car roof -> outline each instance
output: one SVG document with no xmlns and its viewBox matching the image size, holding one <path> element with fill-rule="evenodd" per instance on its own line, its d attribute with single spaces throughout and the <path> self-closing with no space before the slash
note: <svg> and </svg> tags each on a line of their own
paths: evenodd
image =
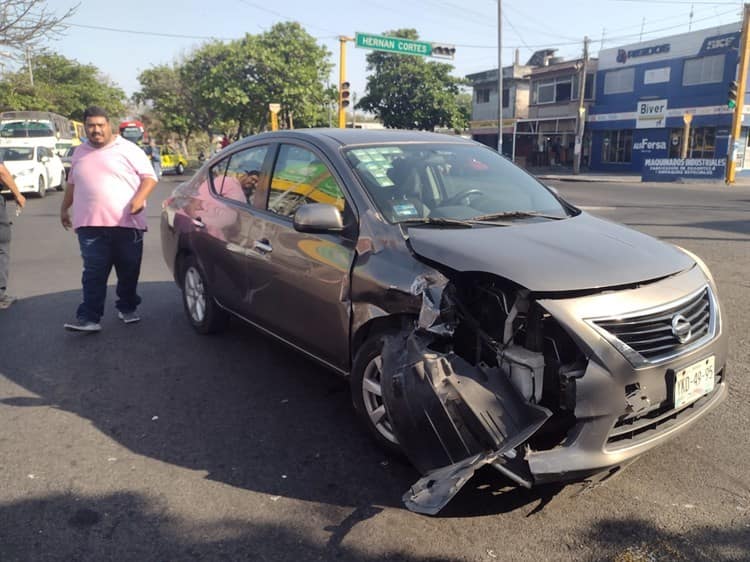
<svg viewBox="0 0 750 562">
<path fill-rule="evenodd" d="M 377 130 L 359 129 L 317 128 L 310 128 L 261 133 L 244 139 L 243 142 L 250 142 L 258 140 L 271 140 L 275 137 L 295 138 L 321 141 L 327 144 L 333 143 L 344 146 L 359 145 L 414 142 L 433 143 L 458 143 L 475 144 L 475 142 L 458 136 L 432 132 L 390 129 Z"/>
</svg>

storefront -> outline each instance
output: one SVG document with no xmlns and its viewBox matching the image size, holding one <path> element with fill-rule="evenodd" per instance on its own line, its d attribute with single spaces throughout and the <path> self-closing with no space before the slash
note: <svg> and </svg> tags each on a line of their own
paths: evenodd
<svg viewBox="0 0 750 562">
<path fill-rule="evenodd" d="M 721 159 L 727 157 L 733 110 L 727 107 L 728 84 L 736 77 L 741 24 L 737 23 L 617 48 L 599 51 L 596 101 L 587 120 L 587 128 L 591 134 L 591 169 L 603 171 L 631 173 L 642 173 L 645 160 L 676 158 L 701 159 Z M 742 147 L 747 146 L 747 131 L 743 129 Z"/>
</svg>

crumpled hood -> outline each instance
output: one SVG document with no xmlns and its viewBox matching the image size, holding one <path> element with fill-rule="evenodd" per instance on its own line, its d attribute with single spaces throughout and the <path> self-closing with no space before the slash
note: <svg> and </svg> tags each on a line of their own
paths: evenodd
<svg viewBox="0 0 750 562">
<path fill-rule="evenodd" d="M 512 281 L 534 292 L 551 292 L 584 290 L 624 285 L 666 277 L 694 266 L 693 260 L 673 246 L 624 226 L 583 213 L 567 219 L 538 222 L 515 220 L 511 226 L 477 227 L 469 229 L 441 228 L 423 226 L 408 228 L 409 245 L 417 255 L 458 271 L 478 271 L 491 273 Z"/>
</svg>

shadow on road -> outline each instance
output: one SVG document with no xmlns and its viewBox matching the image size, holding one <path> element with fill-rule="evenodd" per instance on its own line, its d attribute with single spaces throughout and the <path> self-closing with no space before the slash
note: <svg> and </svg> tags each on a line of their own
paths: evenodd
<svg viewBox="0 0 750 562">
<path fill-rule="evenodd" d="M 616 562 L 645 562 L 650 561 L 695 562 L 699 561 L 716 562 L 748 560 L 750 549 L 750 530 L 741 522 L 734 528 L 710 526 L 683 532 L 670 532 L 646 520 L 629 518 L 618 519 L 613 517 L 599 522 L 590 529 L 587 539 L 592 544 L 597 544 L 603 553 L 611 553 L 597 560 L 612 560 Z"/>
<path fill-rule="evenodd" d="M 140 495 L 129 493 L 120 493 L 101 497 L 79 497 L 67 495 L 50 495 L 0 506 L 0 526 L 3 536 L 0 557 L 5 562 L 28 561 L 58 561 L 97 562 L 127 560 L 144 562 L 173 560 L 230 561 L 246 560 L 269 561 L 304 561 L 317 560 L 419 562 L 448 562 L 448 558 L 427 558 L 392 549 L 389 554 L 363 552 L 351 544 L 316 544 L 299 529 L 267 523 L 256 525 L 230 518 L 198 524 L 182 520 L 166 513 L 164 507 Z M 49 526 L 48 521 L 54 521 L 57 525 Z"/>
<path fill-rule="evenodd" d="M 277 496 L 295 498 L 339 506 L 401 506 L 401 495 L 420 477 L 412 467 L 381 452 L 359 424 L 350 403 L 348 382 L 238 321 L 220 336 L 198 336 L 186 322 L 178 289 L 171 282 L 142 283 L 142 323 L 124 326 L 115 317 L 111 299 L 102 322 L 103 332 L 95 334 L 68 333 L 62 329 L 80 300 L 76 290 L 20 300 L 0 316 L 0 338 L 6 351 L 0 359 L 0 374 L 37 396 L 2 396 L 0 405 L 13 408 L 57 407 L 91 421 L 98 430 L 137 454 L 191 469 L 207 472 L 207 478 L 233 486 Z M 445 515 L 453 517 L 499 513 L 542 500 L 551 493 L 550 489 L 498 491 L 509 483 L 493 470 L 475 485 L 467 486 Z"/>
</svg>

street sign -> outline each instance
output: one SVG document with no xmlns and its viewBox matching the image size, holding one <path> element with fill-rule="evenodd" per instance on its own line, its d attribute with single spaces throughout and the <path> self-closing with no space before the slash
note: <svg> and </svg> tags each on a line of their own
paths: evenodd
<svg viewBox="0 0 750 562">
<path fill-rule="evenodd" d="M 277 113 L 281 110 L 281 105 L 278 103 L 269 103 L 268 106 L 269 106 L 269 110 L 273 113 Z"/>
<path fill-rule="evenodd" d="M 423 56 L 427 57 L 432 55 L 432 44 L 428 42 L 410 40 L 396 37 L 391 37 L 362 33 L 356 32 L 355 37 L 356 47 L 410 55 Z"/>
</svg>

